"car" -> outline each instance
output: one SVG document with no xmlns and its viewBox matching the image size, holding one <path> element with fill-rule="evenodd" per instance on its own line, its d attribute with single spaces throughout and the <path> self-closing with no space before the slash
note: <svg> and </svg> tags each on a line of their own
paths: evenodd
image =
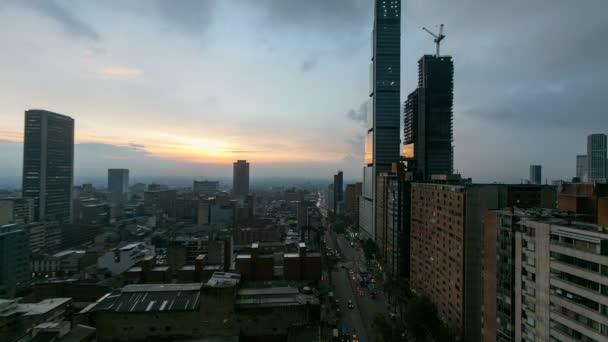
<svg viewBox="0 0 608 342">
<path fill-rule="evenodd" d="M 348 305 L 349 310 L 350 309 L 354 309 L 354 307 L 355 309 L 354 304 L 352 304 L 352 303 Z"/>
<path fill-rule="evenodd" d="M 396 313 L 392 312 L 389 313 L 389 317 L 391 320 L 395 320 L 396 318 Z"/>
</svg>

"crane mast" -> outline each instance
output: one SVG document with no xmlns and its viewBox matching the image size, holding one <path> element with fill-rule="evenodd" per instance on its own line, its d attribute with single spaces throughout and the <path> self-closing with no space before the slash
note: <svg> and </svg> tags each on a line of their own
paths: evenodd
<svg viewBox="0 0 608 342">
<path fill-rule="evenodd" d="M 442 40 L 446 37 L 443 33 L 443 29 L 444 25 L 442 24 L 441 24 L 439 29 L 439 33 L 437 34 L 434 33 L 425 27 L 421 28 L 435 38 L 433 39 L 436 44 L 436 57 L 440 57 L 440 44 Z"/>
</svg>

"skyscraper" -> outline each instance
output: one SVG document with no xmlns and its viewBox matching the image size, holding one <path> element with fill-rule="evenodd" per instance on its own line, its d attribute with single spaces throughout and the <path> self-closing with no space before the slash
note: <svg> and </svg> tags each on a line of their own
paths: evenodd
<svg viewBox="0 0 608 342">
<path fill-rule="evenodd" d="M 576 158 L 576 176 L 581 182 L 585 182 L 587 181 L 588 171 L 588 164 L 587 155 L 577 155 Z"/>
<path fill-rule="evenodd" d="M 529 180 L 530 184 L 535 184 L 539 185 L 542 184 L 542 166 L 540 165 L 530 165 L 529 174 Z"/>
<path fill-rule="evenodd" d="M 588 173 L 588 182 L 606 182 L 607 174 L 607 136 L 604 134 L 592 134 L 587 137 L 587 151 Z"/>
<path fill-rule="evenodd" d="M 334 177 L 334 184 L 333 182 L 334 190 L 333 189 L 334 197 L 334 204 L 332 210 L 336 213 L 338 213 L 341 205 L 343 206 L 344 199 L 343 180 L 343 173 L 342 171 L 338 171 L 338 172 Z"/>
<path fill-rule="evenodd" d="M 450 56 L 439 56 L 425 55 L 418 62 L 418 88 L 408 95 L 404 108 L 404 142 L 403 153 L 407 163 L 408 170 L 414 172 L 416 179 L 429 179 L 436 174 L 453 174 L 453 132 L 452 127 L 453 115 L 452 111 L 453 103 L 453 62 Z"/>
<path fill-rule="evenodd" d="M 245 160 L 239 160 L 233 164 L 233 195 L 238 196 L 247 196 L 249 193 L 249 163 Z"/>
<path fill-rule="evenodd" d="M 48 221 L 69 222 L 71 218 L 71 205 L 74 161 L 74 120 L 67 116 L 43 110 L 27 110 L 25 114 L 24 149 L 22 189 L 24 198 L 33 198 L 35 211 L 35 221 Z"/>
<path fill-rule="evenodd" d="M 400 126 L 400 60 L 401 0 L 374 0 L 374 21 L 372 45 L 372 55 L 370 67 L 370 84 L 368 106 L 368 118 L 365 141 L 364 182 L 362 199 L 360 203 L 360 215 L 359 224 L 362 229 L 362 234 L 373 239 L 375 235 L 375 196 L 376 178 L 379 173 L 390 171 L 392 162 L 397 162 L 400 158 L 399 148 L 400 144 L 399 132 Z"/>
<path fill-rule="evenodd" d="M 129 169 L 108 169 L 108 189 L 110 193 L 111 201 L 112 205 L 118 205 L 125 202 L 127 199 L 129 183 Z"/>
</svg>

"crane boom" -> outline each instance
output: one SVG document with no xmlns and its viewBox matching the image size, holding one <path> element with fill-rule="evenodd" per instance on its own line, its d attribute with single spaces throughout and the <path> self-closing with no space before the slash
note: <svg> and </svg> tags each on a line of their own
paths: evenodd
<svg viewBox="0 0 608 342">
<path fill-rule="evenodd" d="M 431 35 L 435 38 L 438 38 L 438 36 L 425 27 L 422 28 L 422 29 Z"/>
<path fill-rule="evenodd" d="M 442 40 L 446 37 L 443 33 L 443 29 L 444 25 L 442 23 L 440 26 L 439 32 L 440 33 L 436 34 L 424 27 L 422 29 L 434 37 L 434 41 L 436 44 L 436 57 L 440 57 L 440 44 Z"/>
</svg>

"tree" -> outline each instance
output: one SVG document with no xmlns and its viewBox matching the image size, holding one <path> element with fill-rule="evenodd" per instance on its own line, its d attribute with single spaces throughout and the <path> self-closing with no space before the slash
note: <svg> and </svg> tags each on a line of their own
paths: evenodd
<svg viewBox="0 0 608 342">
<path fill-rule="evenodd" d="M 402 325 L 398 324 L 398 322 L 392 322 L 386 319 L 386 316 L 379 313 L 374 315 L 372 324 L 374 331 L 378 341 L 389 342 L 393 342 L 404 341 L 403 336 L 405 335 L 405 331 Z"/>
<path fill-rule="evenodd" d="M 377 251 L 377 247 L 375 243 L 371 239 L 367 239 L 363 241 L 363 249 L 365 256 L 366 260 L 372 260 L 375 255 Z"/>
<path fill-rule="evenodd" d="M 415 341 L 423 341 L 450 342 L 455 340 L 453 335 L 439 317 L 435 305 L 426 297 L 414 297 L 409 302 L 403 316 L 403 322 L 411 338 Z"/>
</svg>

